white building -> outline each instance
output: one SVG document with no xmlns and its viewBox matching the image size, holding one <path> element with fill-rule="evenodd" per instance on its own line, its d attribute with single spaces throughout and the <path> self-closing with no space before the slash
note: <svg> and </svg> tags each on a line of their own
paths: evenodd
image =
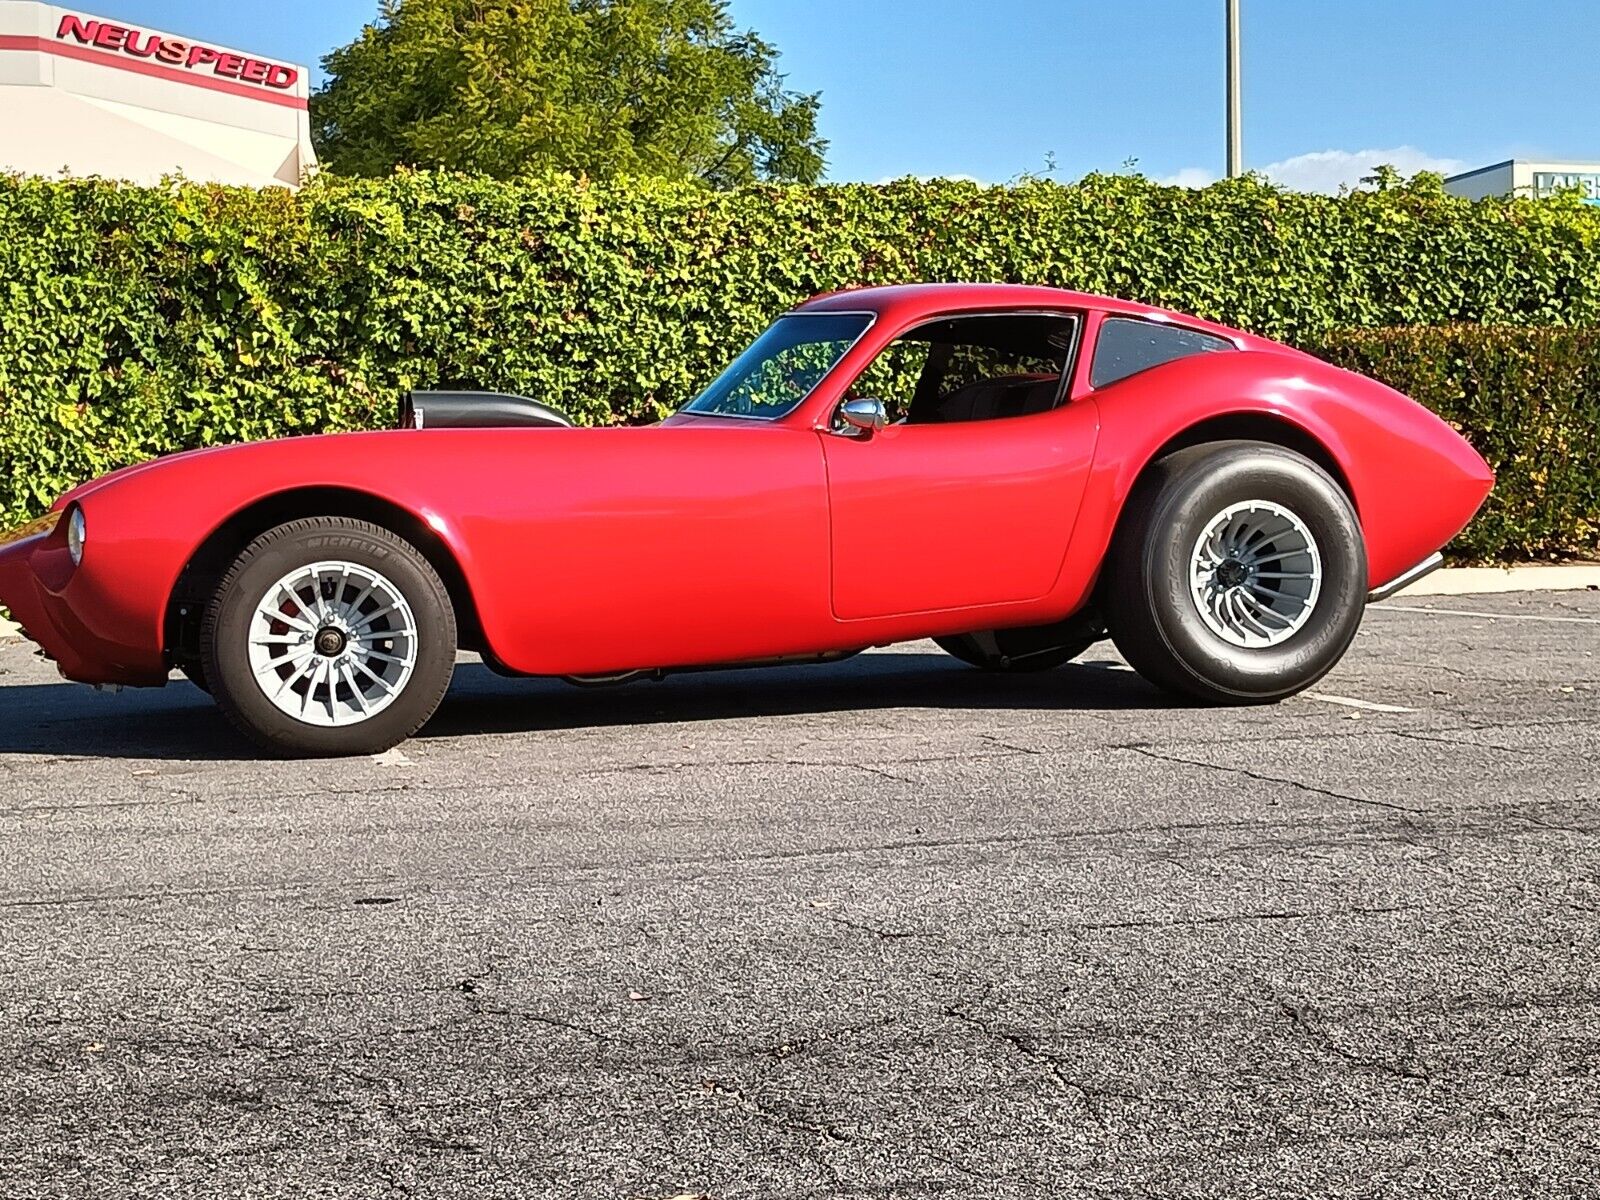
<svg viewBox="0 0 1600 1200">
<path fill-rule="evenodd" d="M 1578 188 L 1585 203 L 1600 205 L 1600 162 L 1517 160 L 1513 159 L 1449 177 L 1445 181 L 1445 189 L 1452 194 L 1474 200 L 1490 196 L 1547 198 L 1567 189 Z"/>
<path fill-rule="evenodd" d="M 0 0 L 0 170 L 47 176 L 99 176 L 148 184 L 175 172 L 194 180 L 234 184 L 295 186 L 315 163 L 308 118 L 307 69 L 157 30 L 136 27 L 33 0 Z"/>
</svg>

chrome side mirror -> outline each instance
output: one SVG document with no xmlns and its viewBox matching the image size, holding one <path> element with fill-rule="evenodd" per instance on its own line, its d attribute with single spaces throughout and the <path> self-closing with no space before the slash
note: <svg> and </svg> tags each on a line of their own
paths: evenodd
<svg viewBox="0 0 1600 1200">
<path fill-rule="evenodd" d="M 844 436 L 857 437 L 868 436 L 885 428 L 887 424 L 887 415 L 884 403 L 876 398 L 848 399 L 838 407 L 834 431 Z"/>
</svg>

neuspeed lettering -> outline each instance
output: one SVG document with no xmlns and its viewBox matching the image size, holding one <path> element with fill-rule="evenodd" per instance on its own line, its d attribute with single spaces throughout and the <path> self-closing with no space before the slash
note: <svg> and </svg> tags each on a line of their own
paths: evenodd
<svg viewBox="0 0 1600 1200">
<path fill-rule="evenodd" d="M 154 61 L 203 74 L 208 74 L 282 91 L 292 89 L 298 81 L 298 68 L 240 55 L 176 38 L 166 38 L 138 29 L 67 13 L 62 18 L 56 34 L 56 39 Z"/>
</svg>

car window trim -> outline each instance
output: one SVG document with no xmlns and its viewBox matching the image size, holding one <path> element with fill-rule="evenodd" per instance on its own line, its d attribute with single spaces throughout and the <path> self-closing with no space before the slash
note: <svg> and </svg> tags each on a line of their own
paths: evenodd
<svg viewBox="0 0 1600 1200">
<path fill-rule="evenodd" d="M 896 342 L 918 329 L 953 319 L 988 317 L 1016 317 L 1039 316 L 1071 320 L 1074 326 L 1073 334 L 1051 407 L 1043 412 L 1010 417 L 989 418 L 983 421 L 960 422 L 960 424 L 983 424 L 998 420 L 1013 420 L 1047 416 L 1063 407 L 1069 398 L 1070 387 L 1077 363 L 1077 357 L 1082 345 L 1088 314 L 1086 309 L 1027 308 L 1023 309 L 987 309 L 953 310 L 921 318 L 897 332 L 879 351 L 880 355 Z M 864 365 L 850 382 L 850 386 L 876 361 L 876 356 Z"/>
</svg>

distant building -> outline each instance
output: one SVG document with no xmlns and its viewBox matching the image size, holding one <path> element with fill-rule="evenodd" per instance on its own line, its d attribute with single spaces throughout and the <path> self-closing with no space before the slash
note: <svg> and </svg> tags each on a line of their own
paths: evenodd
<svg viewBox="0 0 1600 1200">
<path fill-rule="evenodd" d="M 149 184 L 176 172 L 194 180 L 233 184 L 296 186 L 316 161 L 310 139 L 307 69 L 157 30 L 139 28 L 33 0 L 0 0 L 0 170 L 47 176 L 99 176 Z"/>
<path fill-rule="evenodd" d="M 1443 183 L 1447 192 L 1469 199 L 1478 199 L 1490 196 L 1546 198 L 1565 190 L 1578 189 L 1585 203 L 1600 205 L 1600 162 L 1517 160 L 1513 159 L 1449 177 Z"/>
</svg>

